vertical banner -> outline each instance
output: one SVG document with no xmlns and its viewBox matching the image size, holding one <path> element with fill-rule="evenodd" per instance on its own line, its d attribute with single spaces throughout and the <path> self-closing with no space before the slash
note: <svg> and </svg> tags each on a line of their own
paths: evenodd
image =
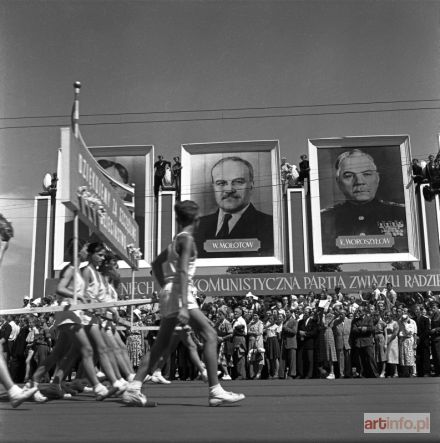
<svg viewBox="0 0 440 443">
<path fill-rule="evenodd" d="M 74 138 L 69 129 L 62 129 L 61 159 L 62 158 L 61 166 L 62 188 L 58 199 L 72 211 L 77 211 L 80 219 L 118 255 L 132 267 L 137 267 L 136 252 L 138 248 L 138 226 L 118 193 L 113 189 L 108 180 L 102 173 L 96 160 L 85 146 L 78 139 Z"/>
</svg>

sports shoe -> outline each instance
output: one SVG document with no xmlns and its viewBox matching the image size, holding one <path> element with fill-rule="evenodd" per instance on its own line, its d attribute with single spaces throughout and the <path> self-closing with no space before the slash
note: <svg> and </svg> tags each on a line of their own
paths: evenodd
<svg viewBox="0 0 440 443">
<path fill-rule="evenodd" d="M 112 386 L 118 390 L 115 392 L 115 396 L 120 396 L 128 387 L 128 382 L 126 381 L 117 380 Z"/>
<path fill-rule="evenodd" d="M 218 392 L 210 393 L 209 398 L 209 406 L 218 406 L 224 404 L 230 404 L 238 402 L 244 399 L 245 395 L 241 393 L 226 392 L 222 389 Z"/>
<path fill-rule="evenodd" d="M 332 373 L 331 373 L 325 378 L 331 380 L 335 379 L 335 375 Z"/>
<path fill-rule="evenodd" d="M 38 387 L 36 391 L 33 395 L 32 398 L 34 402 L 39 403 L 43 403 L 49 400 L 48 399 L 46 396 L 42 395 L 38 389 Z"/>
<path fill-rule="evenodd" d="M 142 407 L 146 406 L 147 402 L 147 397 L 139 391 L 137 390 L 127 390 L 123 393 L 122 398 L 122 402 L 128 406 L 137 407 Z"/>
<path fill-rule="evenodd" d="M 30 398 L 36 392 L 38 388 L 36 387 L 30 388 L 26 387 L 26 386 L 22 389 L 15 385 L 16 387 L 10 388 L 14 391 L 13 392 L 9 392 L 9 399 L 11 404 L 13 408 L 17 407 L 26 400 Z"/>
<path fill-rule="evenodd" d="M 158 372 L 159 373 L 154 373 L 151 378 L 151 380 L 153 383 L 160 384 L 169 384 L 172 382 L 164 378 L 162 374 Z"/>
<path fill-rule="evenodd" d="M 107 377 L 106 378 L 106 374 L 101 371 L 98 371 L 96 374 L 97 377 L 100 382 L 104 381 Z"/>
<path fill-rule="evenodd" d="M 151 381 L 152 377 L 150 374 L 146 374 L 148 375 L 145 377 L 143 382 L 146 382 Z"/>
<path fill-rule="evenodd" d="M 64 395 L 64 393 L 61 387 L 57 384 L 50 383 L 48 387 L 43 390 L 43 395 L 52 400 L 61 399 L 63 399 Z"/>
<path fill-rule="evenodd" d="M 232 380 L 231 376 L 227 374 L 225 375 L 223 375 L 222 380 Z"/>
<path fill-rule="evenodd" d="M 110 396 L 110 390 L 102 384 L 98 384 L 94 389 L 94 392 L 96 396 L 95 398 L 97 401 L 101 401 Z M 114 394 L 115 391 L 116 393 L 116 389 L 112 388 Z"/>
</svg>

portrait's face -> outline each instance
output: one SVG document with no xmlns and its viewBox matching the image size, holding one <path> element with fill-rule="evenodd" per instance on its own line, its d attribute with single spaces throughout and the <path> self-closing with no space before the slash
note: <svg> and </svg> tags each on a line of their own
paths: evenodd
<svg viewBox="0 0 440 443">
<path fill-rule="evenodd" d="M 240 211 L 246 207 L 250 202 L 253 187 L 253 183 L 250 178 L 249 170 L 245 164 L 239 161 L 234 161 L 230 160 L 217 165 L 212 171 L 212 178 L 216 202 L 220 208 L 229 213 L 235 213 Z"/>
<path fill-rule="evenodd" d="M 379 174 L 373 161 L 367 156 L 363 154 L 355 154 L 348 157 L 341 162 L 339 175 L 337 179 L 338 186 L 344 195 L 351 203 L 362 204 L 370 202 L 375 198 L 379 183 Z"/>
<path fill-rule="evenodd" d="M 116 167 L 112 166 L 108 168 L 107 167 L 106 171 L 112 178 L 121 183 L 125 183 L 123 178 Z M 110 182 L 111 186 L 115 189 L 115 191 L 119 196 L 123 201 L 127 196 L 127 192 L 122 188 L 118 186 L 114 183 Z"/>
</svg>

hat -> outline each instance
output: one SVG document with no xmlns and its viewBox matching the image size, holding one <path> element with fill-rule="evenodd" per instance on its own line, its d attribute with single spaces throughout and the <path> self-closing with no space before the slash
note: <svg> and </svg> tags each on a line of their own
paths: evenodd
<svg viewBox="0 0 440 443">
<path fill-rule="evenodd" d="M 291 299 L 296 300 L 299 298 L 297 296 L 293 294 L 292 296 L 291 294 Z"/>
<path fill-rule="evenodd" d="M 31 304 L 37 305 L 41 304 L 41 298 L 38 298 L 33 300 L 32 299 Z"/>
<path fill-rule="evenodd" d="M 23 297 L 23 300 L 30 300 L 31 298 L 31 297 L 27 295 Z"/>
<path fill-rule="evenodd" d="M 246 297 L 253 297 L 253 294 L 250 290 L 246 295 Z"/>
<path fill-rule="evenodd" d="M 141 313 L 140 309 L 134 309 L 133 312 L 133 314 L 137 316 L 139 320 L 140 318 L 141 320 Z"/>
</svg>

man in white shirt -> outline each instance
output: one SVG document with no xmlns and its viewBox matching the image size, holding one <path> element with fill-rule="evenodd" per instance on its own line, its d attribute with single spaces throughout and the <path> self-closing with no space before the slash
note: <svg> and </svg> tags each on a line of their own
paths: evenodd
<svg viewBox="0 0 440 443">
<path fill-rule="evenodd" d="M 386 285 L 386 296 L 392 307 L 393 306 L 394 306 L 396 302 L 397 298 L 397 294 L 392 285 L 389 281 Z"/>
<path fill-rule="evenodd" d="M 20 331 L 20 327 L 15 323 L 15 317 L 9 314 L 8 319 L 9 324 L 11 327 L 11 333 L 9 336 L 8 343 L 9 351 L 9 355 L 11 355 L 13 345 Z"/>
<path fill-rule="evenodd" d="M 247 326 L 246 322 L 242 316 L 242 308 L 234 308 L 234 320 L 232 324 L 233 330 L 233 342 L 234 350 L 233 359 L 237 377 L 235 379 L 246 379 L 246 375 L 245 360 L 247 352 L 246 342 L 247 330 Z"/>
</svg>

